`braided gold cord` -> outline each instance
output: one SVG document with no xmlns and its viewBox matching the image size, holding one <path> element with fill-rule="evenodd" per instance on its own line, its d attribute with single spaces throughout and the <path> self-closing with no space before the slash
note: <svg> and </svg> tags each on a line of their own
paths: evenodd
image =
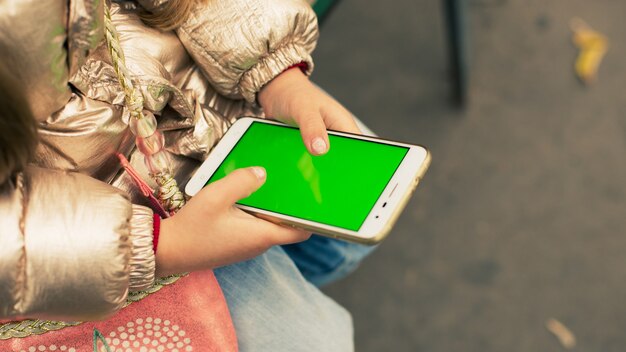
<svg viewBox="0 0 626 352">
<path fill-rule="evenodd" d="M 81 322 L 62 322 L 54 321 L 32 320 L 24 320 L 17 322 L 12 322 L 0 325 L 0 340 L 4 340 L 12 338 L 22 338 L 34 335 L 39 335 L 51 331 L 56 331 L 66 327 L 79 325 Z"/>
<path fill-rule="evenodd" d="M 180 275 L 173 275 L 156 279 L 155 284 L 146 290 L 130 292 L 127 298 L 127 303 L 126 301 L 125 307 L 133 303 L 141 300 L 152 294 L 157 292 L 165 286 L 173 284 L 181 278 L 188 274 L 182 274 Z"/>
<path fill-rule="evenodd" d="M 143 96 L 135 89 L 126 66 L 124 53 L 120 45 L 118 34 L 114 25 L 113 25 L 109 7 L 105 5 L 105 17 L 104 21 L 105 29 L 105 36 L 108 49 L 111 56 L 113 66 L 125 96 L 125 104 L 129 110 L 131 117 L 139 119 L 144 117 L 142 112 L 144 103 Z"/>
</svg>

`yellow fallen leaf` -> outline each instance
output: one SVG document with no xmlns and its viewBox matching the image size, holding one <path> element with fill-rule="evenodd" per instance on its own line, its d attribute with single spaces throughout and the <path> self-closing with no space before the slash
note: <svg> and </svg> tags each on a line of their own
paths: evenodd
<svg viewBox="0 0 626 352">
<path fill-rule="evenodd" d="M 546 327 L 551 333 L 555 335 L 563 347 L 567 349 L 573 349 L 576 345 L 576 339 L 573 333 L 564 325 L 559 321 L 551 317 L 546 323 Z"/>
<path fill-rule="evenodd" d="M 578 76 L 585 84 L 589 84 L 596 79 L 599 66 L 608 49 L 609 44 L 607 38 L 602 34 L 594 30 L 586 23 L 581 19 L 575 18 L 570 21 L 570 27 L 573 32 L 573 42 L 579 49 L 579 54 L 576 60 L 575 67 L 575 71 Z"/>
</svg>

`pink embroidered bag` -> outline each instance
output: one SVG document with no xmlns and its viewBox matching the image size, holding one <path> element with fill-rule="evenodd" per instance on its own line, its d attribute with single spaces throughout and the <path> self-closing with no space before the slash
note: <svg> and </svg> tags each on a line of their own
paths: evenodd
<svg viewBox="0 0 626 352">
<path fill-rule="evenodd" d="M 0 323 L 0 351 L 52 351 L 75 352 L 99 351 L 114 352 L 201 351 L 237 351 L 237 340 L 223 294 L 212 271 L 204 271 L 190 274 L 182 278 L 160 279 L 155 288 L 158 292 L 154 294 L 138 293 L 129 298 L 137 300 L 105 321 L 78 323 L 66 323 L 32 320 L 8 323 Z"/>
</svg>

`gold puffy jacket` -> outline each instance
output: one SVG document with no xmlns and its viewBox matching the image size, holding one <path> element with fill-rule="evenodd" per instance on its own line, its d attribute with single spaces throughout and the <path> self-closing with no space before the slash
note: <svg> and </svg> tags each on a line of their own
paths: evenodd
<svg viewBox="0 0 626 352">
<path fill-rule="evenodd" d="M 103 0 L 1 0 L 0 5 L 0 49 L 2 60 L 23 84 L 31 109 L 40 122 L 40 141 L 34 165 L 26 171 L 22 189 L 10 183 L 0 187 L 0 320 L 24 317 L 76 320 L 91 320 L 106 317 L 122 307 L 129 291 L 144 289 L 153 284 L 155 267 L 152 246 L 153 213 L 135 191 L 129 177 L 119 166 L 115 153 L 122 152 L 148 181 L 142 155 L 137 152 L 128 125 L 128 115 L 123 105 L 123 96 L 103 40 Z M 173 154 L 177 180 L 182 186 L 232 121 L 243 114 L 263 114 L 255 104 L 255 96 L 261 87 L 288 67 L 301 62 L 308 62 L 309 74 L 313 66 L 310 55 L 318 36 L 316 17 L 308 4 L 300 0 L 208 0 L 201 4 L 175 32 L 163 32 L 146 26 L 137 16 L 142 7 L 152 9 L 168 0 L 113 1 L 112 15 L 126 57 L 127 67 L 145 99 L 145 108 L 155 113 L 166 140 L 166 148 Z"/>
</svg>

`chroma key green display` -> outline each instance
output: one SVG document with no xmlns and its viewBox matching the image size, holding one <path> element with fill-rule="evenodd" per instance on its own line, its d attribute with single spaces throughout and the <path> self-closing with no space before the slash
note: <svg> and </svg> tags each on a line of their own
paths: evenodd
<svg viewBox="0 0 626 352">
<path fill-rule="evenodd" d="M 235 169 L 252 166 L 263 166 L 267 172 L 267 180 L 261 188 L 237 204 L 244 205 L 351 230 L 358 231 L 395 172 L 408 152 L 409 148 L 349 138 L 342 136 L 329 135 L 330 149 L 327 154 L 320 156 L 313 156 L 304 147 L 298 128 L 253 122 L 210 179 L 207 184 L 222 178 Z"/>
</svg>

